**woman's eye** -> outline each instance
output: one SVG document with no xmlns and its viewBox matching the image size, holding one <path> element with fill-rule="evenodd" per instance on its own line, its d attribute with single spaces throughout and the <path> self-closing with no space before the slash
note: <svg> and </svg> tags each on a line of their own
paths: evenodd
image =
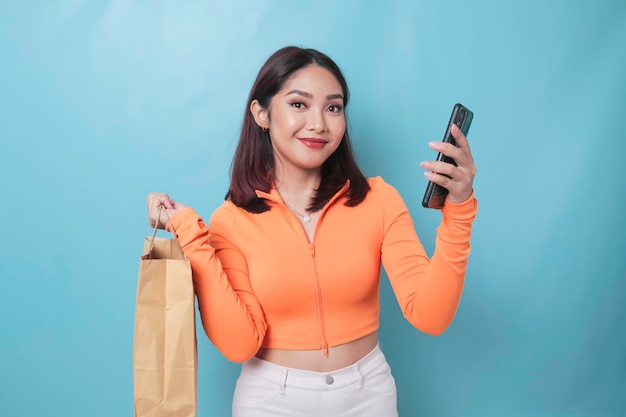
<svg viewBox="0 0 626 417">
<path fill-rule="evenodd" d="M 343 106 L 339 105 L 333 105 L 329 106 L 328 110 L 335 113 L 341 112 L 343 110 Z"/>
<path fill-rule="evenodd" d="M 298 109 L 302 109 L 305 108 L 305 104 L 301 102 L 293 102 L 292 101 L 291 106 Z"/>
</svg>

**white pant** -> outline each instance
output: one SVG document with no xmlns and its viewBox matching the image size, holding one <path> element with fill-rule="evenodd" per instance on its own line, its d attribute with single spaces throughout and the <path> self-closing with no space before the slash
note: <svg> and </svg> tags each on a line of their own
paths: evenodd
<svg viewBox="0 0 626 417">
<path fill-rule="evenodd" d="M 352 366 L 330 372 L 315 372 L 283 367 L 254 357 L 243 365 L 236 387 L 233 400 L 233 417 L 285 417 L 289 416 L 308 417 L 333 417 L 337 416 L 356 417 L 397 417 L 397 399 L 395 382 L 388 364 L 381 349 L 377 345 L 374 350 Z"/>
</svg>

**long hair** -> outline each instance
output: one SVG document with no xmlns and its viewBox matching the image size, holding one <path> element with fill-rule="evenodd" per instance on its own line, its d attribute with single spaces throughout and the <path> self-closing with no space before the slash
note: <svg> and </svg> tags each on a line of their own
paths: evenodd
<svg viewBox="0 0 626 417">
<path fill-rule="evenodd" d="M 349 100 L 349 90 L 345 79 L 337 64 L 326 55 L 316 50 L 289 46 L 276 51 L 265 63 L 260 70 L 250 92 L 245 110 L 241 132 L 231 167 L 231 179 L 230 186 L 225 198 L 231 200 L 235 205 L 253 213 L 260 213 L 270 210 L 264 199 L 259 199 L 254 191 L 259 190 L 269 192 L 272 187 L 275 161 L 269 132 L 263 130 L 255 121 L 249 109 L 251 104 L 256 99 L 265 110 L 269 108 L 271 100 L 295 72 L 309 65 L 314 64 L 326 69 L 334 75 L 343 90 L 343 104 L 345 109 Z M 321 170 L 321 182 L 312 199 L 309 210 L 314 211 L 321 209 L 343 186 L 350 179 L 350 187 L 345 193 L 347 206 L 355 206 L 364 200 L 369 190 L 369 184 L 357 164 L 350 141 L 346 123 L 346 130 L 338 148 L 323 164 Z"/>
</svg>

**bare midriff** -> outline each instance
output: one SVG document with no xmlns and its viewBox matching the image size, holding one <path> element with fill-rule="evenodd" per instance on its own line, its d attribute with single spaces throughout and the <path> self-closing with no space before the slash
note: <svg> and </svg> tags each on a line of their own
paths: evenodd
<svg viewBox="0 0 626 417">
<path fill-rule="evenodd" d="M 275 364 L 287 367 L 318 372 L 327 372 L 347 367 L 357 362 L 373 350 L 376 346 L 378 342 L 377 332 L 373 332 L 357 340 L 344 344 L 328 348 L 328 356 L 324 355 L 323 350 L 293 350 L 261 348 L 256 355 L 259 358 Z"/>
</svg>

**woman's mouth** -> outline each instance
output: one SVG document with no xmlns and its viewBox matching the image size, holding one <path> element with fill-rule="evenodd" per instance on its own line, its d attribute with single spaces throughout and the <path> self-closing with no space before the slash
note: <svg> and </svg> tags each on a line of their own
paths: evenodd
<svg viewBox="0 0 626 417">
<path fill-rule="evenodd" d="M 317 149 L 319 149 L 325 146 L 328 142 L 327 140 L 316 138 L 299 138 L 300 141 L 305 145 L 310 148 Z"/>
</svg>

